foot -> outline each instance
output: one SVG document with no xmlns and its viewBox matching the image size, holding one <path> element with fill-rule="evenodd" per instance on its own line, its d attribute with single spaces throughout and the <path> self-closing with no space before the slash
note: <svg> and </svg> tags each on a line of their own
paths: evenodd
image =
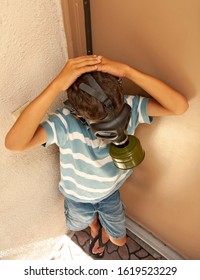
<svg viewBox="0 0 200 280">
<path fill-rule="evenodd" d="M 105 248 L 106 244 L 109 240 L 109 238 L 107 234 L 103 228 L 101 227 L 100 227 L 96 236 L 91 238 L 89 249 L 90 254 L 94 256 L 96 258 L 102 258 L 104 255 Z"/>
</svg>

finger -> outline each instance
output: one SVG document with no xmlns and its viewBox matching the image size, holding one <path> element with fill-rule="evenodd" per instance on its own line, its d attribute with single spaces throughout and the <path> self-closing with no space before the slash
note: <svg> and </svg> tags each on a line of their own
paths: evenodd
<svg viewBox="0 0 200 280">
<path fill-rule="evenodd" d="M 72 59 L 76 62 L 79 63 L 86 61 L 95 61 L 95 60 L 99 61 L 101 58 L 101 56 L 95 55 L 88 55 L 84 56 L 82 56 Z"/>
<path fill-rule="evenodd" d="M 82 62 L 77 65 L 78 70 L 79 69 L 87 67 L 97 66 L 100 62 L 98 61 L 85 61 L 87 62 Z"/>
<path fill-rule="evenodd" d="M 80 68 L 81 72 L 80 70 L 81 74 L 83 74 L 87 72 L 92 72 L 97 70 L 97 65 L 90 65 L 92 66 L 87 66 Z"/>
<path fill-rule="evenodd" d="M 88 64 L 89 65 L 96 64 L 94 63 L 99 63 L 101 62 L 101 58 L 100 56 L 97 56 L 93 57 L 88 57 L 84 59 L 79 61 L 79 65 L 80 67 Z"/>
</svg>

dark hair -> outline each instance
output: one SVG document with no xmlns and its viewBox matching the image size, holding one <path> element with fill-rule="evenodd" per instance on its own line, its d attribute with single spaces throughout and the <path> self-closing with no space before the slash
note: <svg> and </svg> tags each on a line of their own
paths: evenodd
<svg viewBox="0 0 200 280">
<path fill-rule="evenodd" d="M 80 83 L 88 84 L 88 80 L 86 78 L 84 74 L 78 78 L 67 91 L 68 95 L 68 99 L 71 104 L 76 110 L 80 116 L 93 120 L 99 120 L 104 118 L 107 114 L 105 111 L 102 103 L 92 96 L 85 92 L 80 89 L 79 88 Z M 110 99 L 112 101 L 113 107 L 116 112 L 120 111 L 124 102 L 123 90 L 121 83 L 118 78 L 114 76 L 107 73 L 99 72 L 92 72 L 90 73 L 106 94 Z"/>
</svg>

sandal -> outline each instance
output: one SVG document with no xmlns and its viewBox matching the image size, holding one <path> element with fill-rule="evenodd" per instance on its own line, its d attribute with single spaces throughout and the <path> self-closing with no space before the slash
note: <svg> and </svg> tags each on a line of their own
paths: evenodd
<svg viewBox="0 0 200 280">
<path fill-rule="evenodd" d="M 96 258 L 103 258 L 105 250 L 105 248 L 103 252 L 99 253 L 93 253 L 92 251 L 96 242 L 98 241 L 99 243 L 99 245 L 97 249 L 99 249 L 105 247 L 108 241 L 104 243 L 102 241 L 102 227 L 100 227 L 99 231 L 97 236 L 93 238 L 91 238 L 91 242 L 89 246 L 89 251 L 90 255 L 91 255 Z"/>
</svg>

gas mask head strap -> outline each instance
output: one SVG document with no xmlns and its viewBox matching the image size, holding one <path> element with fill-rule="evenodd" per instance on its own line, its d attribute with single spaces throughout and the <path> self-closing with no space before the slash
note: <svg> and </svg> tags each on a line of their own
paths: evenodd
<svg viewBox="0 0 200 280">
<path fill-rule="evenodd" d="M 71 114 L 76 116 L 78 113 L 76 110 L 71 104 L 68 100 L 68 98 L 65 102 L 64 100 L 65 107 L 69 110 Z"/>
<path fill-rule="evenodd" d="M 112 103 L 112 102 L 104 92 L 103 90 L 95 80 L 90 74 L 86 74 L 85 76 L 87 79 L 89 83 L 89 85 L 85 84 L 86 83 L 81 83 L 79 86 L 80 89 L 84 91 L 90 95 L 94 97 L 102 103 L 103 103 L 105 110 L 108 115 L 113 115 L 114 113 L 114 109 Z"/>
</svg>

